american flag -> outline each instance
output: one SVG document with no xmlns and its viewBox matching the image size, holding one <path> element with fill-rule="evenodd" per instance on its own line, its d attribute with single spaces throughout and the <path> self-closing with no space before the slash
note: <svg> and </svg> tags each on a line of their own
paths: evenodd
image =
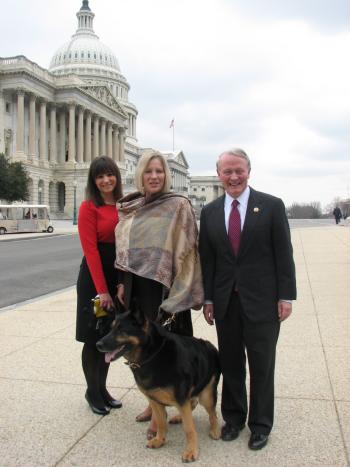
<svg viewBox="0 0 350 467">
<path fill-rule="evenodd" d="M 173 128 L 174 126 L 174 117 L 171 121 L 169 128 Z"/>
</svg>

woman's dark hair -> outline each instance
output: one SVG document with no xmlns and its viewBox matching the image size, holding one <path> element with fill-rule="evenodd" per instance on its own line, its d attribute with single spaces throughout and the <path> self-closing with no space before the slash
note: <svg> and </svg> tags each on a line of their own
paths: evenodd
<svg viewBox="0 0 350 467">
<path fill-rule="evenodd" d="M 103 199 L 96 185 L 95 181 L 98 176 L 102 174 L 111 174 L 115 175 L 116 179 L 116 186 L 113 192 L 114 197 L 116 202 L 123 196 L 122 192 L 122 188 L 121 175 L 118 167 L 114 160 L 107 156 L 99 156 L 94 159 L 91 163 L 88 174 L 88 179 L 87 184 L 86 195 L 87 199 L 92 201 L 96 206 L 101 206 L 105 204 Z"/>
</svg>

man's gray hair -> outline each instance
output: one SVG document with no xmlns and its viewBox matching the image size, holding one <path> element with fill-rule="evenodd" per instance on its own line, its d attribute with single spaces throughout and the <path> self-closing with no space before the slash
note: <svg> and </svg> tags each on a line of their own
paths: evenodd
<svg viewBox="0 0 350 467">
<path fill-rule="evenodd" d="M 218 171 L 219 169 L 219 163 L 222 157 L 223 156 L 227 154 L 228 155 L 230 155 L 242 158 L 242 159 L 246 160 L 249 172 L 251 169 L 251 163 L 249 158 L 245 151 L 239 148 L 234 148 L 225 151 L 220 154 L 216 163 L 216 167 Z"/>
</svg>

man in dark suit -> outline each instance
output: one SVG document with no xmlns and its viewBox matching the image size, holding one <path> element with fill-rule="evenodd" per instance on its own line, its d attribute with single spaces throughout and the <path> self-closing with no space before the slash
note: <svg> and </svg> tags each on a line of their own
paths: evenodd
<svg viewBox="0 0 350 467">
<path fill-rule="evenodd" d="M 229 441 L 236 439 L 246 423 L 248 412 L 246 384 L 246 355 L 248 359 L 250 378 L 250 391 L 248 424 L 251 434 L 248 446 L 254 450 L 264 448 L 273 425 L 274 407 L 274 377 L 276 346 L 281 322 L 292 313 L 292 302 L 296 297 L 295 269 L 288 222 L 282 200 L 271 195 L 256 191 L 248 185 L 250 170 L 250 160 L 242 149 L 232 149 L 221 154 L 217 163 L 217 172 L 226 194 L 204 207 L 201 214 L 199 246 L 202 267 L 205 297 L 204 314 L 206 321 L 212 325 L 215 319 L 223 378 L 221 411 L 225 424 L 222 428 L 222 440 Z"/>
</svg>

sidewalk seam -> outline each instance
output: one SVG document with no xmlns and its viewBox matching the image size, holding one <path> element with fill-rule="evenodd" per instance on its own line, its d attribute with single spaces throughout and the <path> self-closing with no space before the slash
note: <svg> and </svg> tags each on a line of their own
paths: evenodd
<svg viewBox="0 0 350 467">
<path fill-rule="evenodd" d="M 92 430 L 102 421 L 104 417 L 102 416 L 92 425 L 91 425 L 89 429 L 79 438 L 73 443 L 70 447 L 58 460 L 54 465 L 53 463 L 53 467 L 56 467 L 71 453 L 75 446 L 79 444 L 91 431 Z M 122 397 L 128 396 L 127 395 L 131 390 L 132 389 L 128 389 L 126 394 Z"/>
</svg>

